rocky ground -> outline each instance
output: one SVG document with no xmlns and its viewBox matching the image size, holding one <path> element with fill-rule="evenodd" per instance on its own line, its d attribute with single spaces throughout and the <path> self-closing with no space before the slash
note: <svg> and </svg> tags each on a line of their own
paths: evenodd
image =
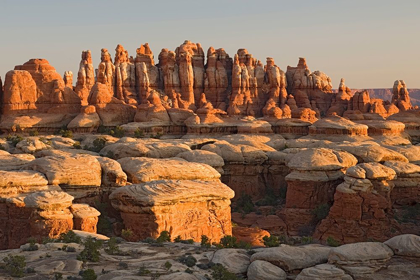
<svg viewBox="0 0 420 280">
<path fill-rule="evenodd" d="M 199 243 L 186 244 L 182 243 L 166 242 L 159 243 L 129 242 L 119 239 L 116 244 L 104 237 L 93 234 L 91 236 L 103 242 L 99 247 L 97 259 L 93 258 L 96 247 L 89 245 L 95 241 L 86 241 L 87 234 L 81 234 L 83 237 L 81 243 L 65 243 L 25 244 L 19 249 L 0 251 L 0 259 L 24 256 L 24 264 L 16 265 L 19 261 L 11 262 L 4 261 L 0 270 L 1 279 L 14 279 L 8 275 L 14 273 L 23 277 L 22 279 L 91 279 L 106 280 L 129 279 L 210 279 L 221 280 L 238 279 L 261 280 L 296 279 L 305 280 L 344 279 L 420 279 L 420 237 L 413 235 L 403 235 L 392 238 L 384 243 L 372 242 L 356 243 L 334 247 L 313 244 L 294 246 L 283 244 L 268 248 L 254 247 L 249 249 L 204 247 Z M 97 277 L 87 275 L 92 269 Z M 11 269 L 13 263 L 15 270 Z M 87 250 L 88 254 L 82 255 Z"/>
</svg>

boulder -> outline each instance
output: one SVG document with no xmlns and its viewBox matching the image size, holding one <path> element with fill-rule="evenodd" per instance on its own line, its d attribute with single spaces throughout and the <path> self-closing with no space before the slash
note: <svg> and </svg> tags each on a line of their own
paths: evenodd
<svg viewBox="0 0 420 280">
<path fill-rule="evenodd" d="M 215 252 L 212 259 L 212 263 L 221 264 L 229 271 L 235 274 L 245 274 L 247 271 L 250 264 L 250 258 L 246 251 L 242 249 L 220 249 Z"/>
<path fill-rule="evenodd" d="M 266 261 L 286 271 L 286 272 L 298 269 L 301 269 L 328 262 L 328 256 L 330 253 L 331 249 L 328 247 L 317 245 L 307 245 L 299 247 L 295 247 L 283 244 L 278 247 L 268 248 L 261 249 L 256 253 L 251 256 L 251 262 L 258 260 Z"/>
<path fill-rule="evenodd" d="M 406 234 L 402 235 L 396 236 L 390 239 L 383 243 L 392 249 L 395 255 L 402 256 L 416 257 L 420 257 L 420 237 L 417 235 L 410 234 Z"/>
<path fill-rule="evenodd" d="M 335 280 L 351 280 L 353 279 L 350 275 L 346 274 L 343 270 L 333 265 L 329 264 L 322 264 L 312 267 L 303 269 L 296 278 L 296 280 L 330 280 L 328 279 Z"/>
<path fill-rule="evenodd" d="M 269 262 L 260 260 L 254 260 L 249 266 L 247 272 L 247 276 L 249 280 L 286 280 L 287 276 L 286 272 L 282 269 L 274 265 Z"/>
<path fill-rule="evenodd" d="M 392 250 L 385 244 L 377 242 L 363 242 L 357 243 L 343 245 L 336 248 L 332 249 L 328 257 L 328 263 L 335 265 L 344 270 L 352 276 L 356 276 L 373 273 L 381 269 L 385 264 L 394 254 Z"/>
</svg>

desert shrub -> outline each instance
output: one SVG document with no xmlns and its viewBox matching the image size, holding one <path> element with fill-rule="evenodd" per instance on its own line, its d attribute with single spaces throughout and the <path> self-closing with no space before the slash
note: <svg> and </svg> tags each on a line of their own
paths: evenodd
<svg viewBox="0 0 420 280">
<path fill-rule="evenodd" d="M 210 248 L 211 246 L 210 240 L 209 239 L 206 235 L 202 235 L 201 238 L 201 242 L 200 246 L 203 248 Z"/>
<path fill-rule="evenodd" d="M 159 133 L 155 133 L 157 134 L 151 136 L 151 138 L 158 139 L 159 139 L 164 135 L 162 134 L 158 132 Z"/>
<path fill-rule="evenodd" d="M 96 280 L 97 278 L 97 276 L 94 270 L 92 269 L 86 269 L 88 270 L 84 270 L 81 274 L 83 280 Z"/>
<path fill-rule="evenodd" d="M 225 235 L 227 236 L 222 237 L 220 241 L 220 246 L 221 244 L 222 248 L 237 248 L 237 238 L 233 236 L 229 235 Z"/>
<path fill-rule="evenodd" d="M 187 244 L 194 244 L 194 240 L 192 239 L 188 239 L 186 240 L 181 240 L 180 243 Z"/>
<path fill-rule="evenodd" d="M 185 256 L 181 256 L 178 260 L 180 263 L 184 264 L 189 267 L 193 267 L 197 262 L 196 258 L 190 255 L 183 255 Z"/>
<path fill-rule="evenodd" d="M 98 129 L 97 130 L 98 133 L 104 134 L 108 134 L 110 133 L 110 129 L 102 125 L 99 125 Z"/>
<path fill-rule="evenodd" d="M 73 132 L 71 130 L 65 129 L 61 129 L 59 133 L 62 137 L 69 138 L 73 138 Z"/>
<path fill-rule="evenodd" d="M 260 200 L 255 203 L 258 206 L 274 206 L 278 204 L 279 197 L 274 193 L 273 189 L 269 188 L 266 189 L 266 194 L 263 199 Z"/>
<path fill-rule="evenodd" d="M 0 145 L 0 150 L 6 150 L 4 146 L 1 144 Z"/>
<path fill-rule="evenodd" d="M 278 247 L 280 245 L 280 241 L 279 241 L 278 237 L 274 236 L 264 236 L 263 239 L 262 239 L 265 246 L 266 247 Z"/>
<path fill-rule="evenodd" d="M 94 145 L 88 149 L 94 152 L 99 152 L 105 147 L 107 140 L 103 137 L 99 137 L 94 140 L 92 144 Z"/>
<path fill-rule="evenodd" d="M 55 272 L 57 273 L 54 273 L 54 280 L 62 280 L 63 278 L 63 274 L 59 272 Z"/>
<path fill-rule="evenodd" d="M 38 130 L 36 129 L 32 129 L 34 130 L 29 131 L 29 135 L 32 136 L 38 136 L 39 134 Z"/>
<path fill-rule="evenodd" d="M 255 207 L 250 195 L 246 194 L 242 194 L 241 196 L 236 202 L 235 206 L 234 211 L 239 212 L 241 212 L 247 214 L 252 212 L 255 211 Z"/>
<path fill-rule="evenodd" d="M 301 244 L 311 244 L 313 241 L 313 237 L 309 236 L 303 236 L 301 239 Z"/>
<path fill-rule="evenodd" d="M 137 138 L 143 138 L 144 136 L 144 132 L 138 128 L 134 131 L 134 136 Z"/>
<path fill-rule="evenodd" d="M 13 277 L 23 277 L 24 275 L 26 263 L 25 258 L 24 256 L 20 256 L 16 255 L 15 256 L 9 255 L 9 256 L 2 259 L 5 264 L 4 268 L 9 275 Z"/>
<path fill-rule="evenodd" d="M 37 244 L 36 243 L 35 239 L 31 238 L 27 241 L 29 242 L 29 246 L 28 247 L 23 249 L 25 251 L 37 251 L 39 248 Z"/>
<path fill-rule="evenodd" d="M 168 261 L 166 261 L 164 265 L 167 271 L 168 270 L 172 267 L 172 264 Z"/>
<path fill-rule="evenodd" d="M 81 242 L 81 238 L 78 236 L 72 231 L 68 231 L 67 233 L 62 233 L 59 238 L 58 241 L 64 243 L 75 243 L 80 244 Z"/>
<path fill-rule="evenodd" d="M 328 246 L 335 247 L 337 247 L 341 245 L 339 241 L 330 236 L 329 236 L 326 241 Z"/>
<path fill-rule="evenodd" d="M 178 235 L 174 240 L 175 243 L 180 243 L 182 240 L 180 235 Z"/>
<path fill-rule="evenodd" d="M 110 130 L 109 134 L 112 136 L 119 138 L 120 138 L 124 137 L 125 133 L 124 129 L 120 126 L 116 126 L 114 129 Z"/>
<path fill-rule="evenodd" d="M 104 249 L 107 254 L 113 255 L 117 255 L 121 254 L 121 251 L 118 245 L 117 244 L 117 239 L 115 237 L 111 237 L 108 241 L 107 244 L 107 248 Z"/>
<path fill-rule="evenodd" d="M 169 232 L 167 231 L 162 231 L 157 239 L 156 238 L 157 243 L 170 242 L 171 242 L 171 237 Z"/>
<path fill-rule="evenodd" d="M 123 229 L 121 233 L 122 238 L 124 238 L 126 240 L 130 240 L 133 236 L 133 231 L 130 229 Z"/>
<path fill-rule="evenodd" d="M 142 276 L 146 276 L 151 274 L 151 271 L 145 268 L 144 263 L 139 269 L 138 273 L 137 274 L 137 275 Z"/>
<path fill-rule="evenodd" d="M 330 209 L 330 205 L 328 204 L 321 204 L 317 206 L 316 207 L 312 212 L 313 215 L 315 215 L 316 222 L 318 222 L 326 218 L 328 215 Z"/>
<path fill-rule="evenodd" d="M 89 237 L 83 242 L 84 248 L 84 249 L 77 257 L 78 260 L 85 262 L 90 261 L 94 262 L 98 262 L 99 260 L 100 254 L 99 249 L 100 249 L 102 245 L 102 241 L 93 239 L 94 238 Z"/>
<path fill-rule="evenodd" d="M 73 145 L 74 148 L 77 149 L 82 149 L 81 143 L 79 141 L 75 141 L 75 143 Z"/>
<path fill-rule="evenodd" d="M 24 138 L 22 136 L 18 135 L 13 136 L 9 135 L 6 138 L 7 141 L 10 141 L 13 147 L 17 147 L 15 146 L 20 142 L 24 140 Z"/>
<path fill-rule="evenodd" d="M 192 270 L 189 268 L 187 268 L 187 270 L 186 268 L 184 272 L 188 273 L 189 274 L 193 274 L 193 270 Z"/>
<path fill-rule="evenodd" d="M 212 266 L 212 271 L 211 275 L 214 280 L 239 280 L 239 279 L 235 274 L 228 271 L 223 265 L 219 264 L 216 264 Z"/>
</svg>

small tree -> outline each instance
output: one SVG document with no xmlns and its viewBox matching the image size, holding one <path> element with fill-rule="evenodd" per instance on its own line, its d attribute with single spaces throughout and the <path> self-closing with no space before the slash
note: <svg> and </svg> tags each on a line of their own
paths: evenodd
<svg viewBox="0 0 420 280">
<path fill-rule="evenodd" d="M 170 242 L 171 242 L 171 236 L 169 232 L 167 231 L 162 231 L 157 239 L 156 238 L 157 243 Z"/>
<path fill-rule="evenodd" d="M 83 244 L 85 248 L 84 249 L 77 257 L 78 260 L 85 262 L 90 261 L 94 262 L 98 262 L 99 260 L 100 254 L 99 249 L 102 245 L 102 243 L 100 240 L 96 240 L 90 237 L 89 236 Z"/>
<path fill-rule="evenodd" d="M 5 269 L 9 274 L 10 276 L 15 277 L 23 277 L 24 275 L 25 270 L 24 269 L 26 265 L 25 258 L 24 256 L 20 256 L 16 255 L 15 256 L 9 255 L 9 256 L 2 259 L 5 263 Z"/>
</svg>

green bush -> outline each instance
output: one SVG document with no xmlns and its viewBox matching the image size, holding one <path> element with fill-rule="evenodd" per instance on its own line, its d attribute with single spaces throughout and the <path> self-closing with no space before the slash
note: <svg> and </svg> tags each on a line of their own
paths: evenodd
<svg viewBox="0 0 420 280">
<path fill-rule="evenodd" d="M 92 144 L 94 145 L 88 149 L 91 151 L 95 152 L 99 153 L 105 146 L 107 142 L 107 140 L 103 137 L 99 137 L 94 140 Z"/>
<path fill-rule="evenodd" d="M 39 248 L 37 244 L 36 243 L 35 239 L 31 238 L 28 240 L 29 244 L 28 248 L 25 248 L 22 250 L 27 251 L 37 251 Z"/>
<path fill-rule="evenodd" d="M 63 278 L 63 274 L 59 272 L 55 272 L 57 273 L 54 273 L 54 280 L 62 280 Z"/>
<path fill-rule="evenodd" d="M 125 262 L 119 262 L 118 267 L 121 269 L 128 269 L 128 264 Z"/>
<path fill-rule="evenodd" d="M 73 145 L 74 148 L 77 149 L 82 149 L 81 143 L 79 141 L 75 141 L 75 143 Z"/>
<path fill-rule="evenodd" d="M 62 137 L 69 138 L 73 138 L 73 132 L 70 130 L 65 129 L 61 129 L 59 133 Z"/>
<path fill-rule="evenodd" d="M 235 206 L 234 211 L 239 212 L 241 212 L 247 214 L 252 212 L 255 211 L 255 207 L 253 203 L 250 195 L 246 194 L 242 194 L 242 195 L 236 202 Z"/>
<path fill-rule="evenodd" d="M 280 244 L 280 240 L 275 236 L 264 236 L 262 240 L 263 240 L 264 245 L 267 247 L 278 247 Z"/>
<path fill-rule="evenodd" d="M 303 236 L 301 239 L 301 244 L 311 244 L 313 241 L 313 237 L 309 236 Z"/>
<path fill-rule="evenodd" d="M 38 136 L 39 134 L 38 130 L 34 129 L 30 131 L 29 130 L 29 135 L 32 136 Z"/>
<path fill-rule="evenodd" d="M 170 242 L 171 242 L 171 237 L 169 232 L 167 231 L 162 231 L 157 239 L 156 238 L 157 243 Z"/>
<path fill-rule="evenodd" d="M 116 126 L 114 129 L 110 130 L 109 134 L 112 136 L 119 138 L 120 138 L 124 137 L 125 133 L 124 129 L 120 126 Z"/>
<path fill-rule="evenodd" d="M 237 238 L 233 236 L 229 235 L 225 235 L 227 236 L 222 237 L 220 241 L 220 245 L 224 248 L 237 248 L 238 246 L 237 242 Z"/>
<path fill-rule="evenodd" d="M 130 229 L 123 229 L 121 233 L 122 238 L 124 238 L 126 240 L 130 241 L 130 240 L 133 236 L 133 231 Z"/>
<path fill-rule="evenodd" d="M 183 255 L 185 256 L 181 256 L 178 260 L 180 263 L 184 264 L 189 267 L 193 267 L 197 262 L 196 258 L 190 255 Z"/>
<path fill-rule="evenodd" d="M 17 147 L 15 146 L 20 142 L 24 140 L 24 138 L 22 136 L 18 135 L 13 136 L 9 135 L 6 138 L 7 141 L 10 141 L 13 147 Z"/>
<path fill-rule="evenodd" d="M 210 248 L 211 246 L 210 240 L 209 239 L 206 235 L 202 235 L 201 238 L 201 244 L 200 244 L 202 248 Z"/>
<path fill-rule="evenodd" d="M 92 269 L 86 269 L 88 270 L 84 270 L 81 274 L 83 280 L 96 280 L 97 278 L 97 276 L 94 270 Z"/>
<path fill-rule="evenodd" d="M 172 267 L 172 264 L 168 261 L 166 261 L 164 265 L 167 271 L 168 270 Z"/>
<path fill-rule="evenodd" d="M 321 204 L 317 206 L 316 207 L 312 212 L 313 215 L 315 215 L 316 222 L 318 222 L 326 218 L 328 215 L 330 209 L 330 205 L 328 204 Z"/>
<path fill-rule="evenodd" d="M 179 234 L 174 240 L 175 243 L 178 243 L 182 241 L 181 237 Z"/>
<path fill-rule="evenodd" d="M 100 249 L 102 245 L 102 241 L 93 239 L 94 238 L 88 237 L 83 244 L 85 248 L 84 249 L 77 257 L 78 260 L 85 262 L 90 261 L 94 262 L 98 262 L 101 254 L 100 255 L 99 249 Z"/>
<path fill-rule="evenodd" d="M 145 268 L 144 263 L 139 269 L 138 273 L 137 274 L 137 275 L 142 276 L 146 276 L 151 274 L 151 271 Z"/>
<path fill-rule="evenodd" d="M 81 242 L 81 238 L 78 236 L 72 231 L 68 231 L 67 233 L 62 233 L 59 238 L 58 241 L 64 243 L 75 243 L 80 244 Z"/>
<path fill-rule="evenodd" d="M 341 244 L 337 239 L 336 241 L 333 237 L 329 236 L 326 241 L 328 246 L 335 247 L 337 247 L 341 245 Z"/>
<path fill-rule="evenodd" d="M 69 247 L 66 247 L 66 252 L 76 252 L 76 248 L 71 246 L 67 246 Z"/>
<path fill-rule="evenodd" d="M 137 138 L 143 138 L 144 136 L 144 132 L 138 128 L 134 131 L 134 136 Z"/>
<path fill-rule="evenodd" d="M 4 264 L 5 262 L 5 266 L 4 268 L 10 276 L 15 277 L 23 277 L 24 275 L 26 263 L 25 258 L 24 256 L 20 256 L 16 255 L 14 256 L 10 255 L 7 257 L 3 258 Z"/>
<path fill-rule="evenodd" d="M 235 274 L 228 271 L 223 265 L 219 264 L 214 264 L 216 265 L 212 266 L 212 272 L 211 277 L 212 275 L 213 280 L 239 280 L 239 279 Z"/>
<path fill-rule="evenodd" d="M 108 241 L 107 246 L 108 247 L 104 249 L 107 254 L 113 255 L 117 255 L 121 254 L 121 251 L 118 245 L 117 244 L 117 239 L 115 237 L 111 237 Z"/>
</svg>

